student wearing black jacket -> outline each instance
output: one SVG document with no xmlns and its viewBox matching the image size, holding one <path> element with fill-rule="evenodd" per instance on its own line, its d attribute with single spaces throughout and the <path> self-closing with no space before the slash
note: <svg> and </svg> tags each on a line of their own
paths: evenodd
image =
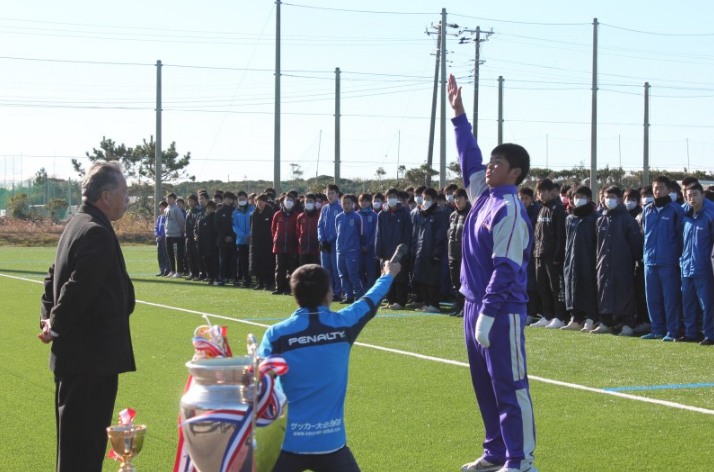
<svg viewBox="0 0 714 472">
<path fill-rule="evenodd" d="M 205 214 L 198 220 L 196 233 L 197 251 L 199 256 L 202 260 L 205 268 L 207 282 L 210 284 L 219 282 L 218 267 L 218 253 L 217 236 L 215 220 L 217 204 L 213 201 L 208 201 L 204 208 Z"/>
<path fill-rule="evenodd" d="M 460 279 L 460 275 L 462 255 L 462 240 L 464 223 L 471 208 L 465 189 L 458 189 L 453 193 L 455 206 L 455 210 L 450 214 L 447 237 L 448 243 L 448 264 L 451 282 L 453 286 L 456 301 L 452 315 L 459 317 L 463 317 L 463 309 L 465 298 L 459 291 L 461 287 Z"/>
<path fill-rule="evenodd" d="M 555 186 L 550 179 L 541 179 L 538 183 L 537 188 L 538 196 L 542 204 L 534 230 L 534 247 L 533 254 L 535 259 L 536 279 L 541 300 L 543 318 L 538 322 L 530 325 L 534 327 L 547 327 L 551 329 L 559 329 L 565 325 L 566 316 L 563 270 L 566 237 L 565 230 L 565 208 L 559 198 L 554 195 Z"/>
<path fill-rule="evenodd" d="M 227 280 L 237 280 L 237 256 L 236 235 L 233 229 L 233 216 L 235 196 L 232 192 L 224 192 L 222 206 L 216 213 L 215 221 L 218 243 L 219 270 L 218 281 L 218 285 L 223 286 Z"/>
<path fill-rule="evenodd" d="M 249 265 L 251 274 L 256 277 L 257 283 L 255 290 L 260 290 L 262 289 L 272 291 L 273 285 L 275 266 L 275 258 L 272 251 L 273 247 L 273 241 L 271 228 L 274 211 L 267 194 L 262 194 L 256 198 L 256 209 L 251 215 L 251 229 L 250 254 Z"/>
</svg>

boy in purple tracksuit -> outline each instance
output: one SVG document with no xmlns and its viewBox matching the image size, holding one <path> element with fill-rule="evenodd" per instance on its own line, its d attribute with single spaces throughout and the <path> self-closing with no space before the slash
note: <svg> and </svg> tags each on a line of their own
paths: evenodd
<svg viewBox="0 0 714 472">
<path fill-rule="evenodd" d="M 535 445 L 535 427 L 527 375 L 524 328 L 527 310 L 527 267 L 532 245 L 532 227 L 524 207 L 518 197 L 517 186 L 525 179 L 530 167 L 529 155 L 525 149 L 515 144 L 498 145 L 492 152 L 489 166 L 483 165 L 481 152 L 473 136 L 463 106 L 460 89 L 451 74 L 448 86 L 449 99 L 455 114 L 454 122 L 457 148 L 465 187 L 473 206 L 465 221 L 462 245 L 461 293 L 465 296 L 464 317 L 464 332 L 472 379 L 485 428 L 484 453 L 476 461 L 463 465 L 461 471 L 495 471 L 502 472 L 523 471 L 538 472 L 532 464 Z"/>
<path fill-rule="evenodd" d="M 165 235 L 165 225 L 166 217 L 164 212 L 168 205 L 167 201 L 161 201 L 159 205 L 159 215 L 156 222 L 154 233 L 157 246 L 157 253 L 160 272 L 155 276 L 166 276 L 170 271 Z"/>
</svg>

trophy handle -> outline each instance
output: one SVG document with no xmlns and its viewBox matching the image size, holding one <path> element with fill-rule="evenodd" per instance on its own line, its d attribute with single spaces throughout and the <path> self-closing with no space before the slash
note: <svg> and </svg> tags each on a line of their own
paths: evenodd
<svg viewBox="0 0 714 472">
<path fill-rule="evenodd" d="M 257 422 L 258 399 L 260 392 L 260 382 L 259 363 L 257 337 L 251 333 L 247 337 L 247 351 L 250 356 L 253 367 L 253 395 L 252 420 L 251 441 L 253 449 L 257 448 L 256 440 Z"/>
</svg>

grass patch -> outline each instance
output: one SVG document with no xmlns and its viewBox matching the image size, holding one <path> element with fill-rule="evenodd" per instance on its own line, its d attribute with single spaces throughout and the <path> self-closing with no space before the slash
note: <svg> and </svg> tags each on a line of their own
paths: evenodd
<svg viewBox="0 0 714 472">
<path fill-rule="evenodd" d="M 346 411 L 346 425 L 349 443 L 364 471 L 452 471 L 480 454 L 483 429 L 467 369 L 356 346 L 352 356 Z M 713 454 L 708 446 L 714 433 L 714 416 L 531 381 L 537 430 L 536 465 L 543 471 L 576 471 L 671 470 L 685 467 L 695 470 L 708 470 Z M 37 340 L 40 284 L 0 277 L 0 293 L 4 294 L 0 338 L 0 454 L 5 470 L 52 470 L 55 461 L 54 384 L 47 366 L 48 348 Z M 535 329 L 526 331 L 530 374 L 597 388 L 714 382 L 711 366 L 714 350 L 700 346 Z M 135 463 L 140 470 L 155 471 L 171 470 L 177 441 L 176 416 L 187 373 L 184 364 L 192 354 L 190 339 L 193 329 L 203 321 L 198 315 L 138 304 L 131 322 L 138 372 L 121 376 L 116 411 L 129 406 L 139 411 L 137 419 L 150 427 L 144 449 Z M 197 283 L 153 277 L 157 270 L 155 248 L 148 246 L 125 247 L 125 257 L 139 300 L 229 316 L 268 325 L 288 316 L 295 308 L 291 298 L 243 289 L 208 287 Z M 378 317 L 369 324 L 360 337 L 360 342 L 466 362 L 461 321 L 447 316 Z M 0 274 L 41 281 L 54 256 L 54 247 L 14 248 L 0 247 Z M 626 392 L 714 410 L 714 388 Z M 261 337 L 264 329 L 226 320 L 233 349 L 241 353 L 246 335 L 251 332 Z M 104 471 L 115 471 L 119 465 L 107 460 Z"/>
</svg>

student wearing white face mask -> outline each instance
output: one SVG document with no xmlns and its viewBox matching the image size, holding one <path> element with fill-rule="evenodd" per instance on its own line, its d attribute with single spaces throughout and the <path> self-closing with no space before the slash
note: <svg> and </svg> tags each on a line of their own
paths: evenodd
<svg viewBox="0 0 714 472">
<path fill-rule="evenodd" d="M 636 312 L 634 274 L 635 263 L 641 258 L 643 245 L 642 236 L 636 221 L 628 212 L 622 202 L 622 193 L 618 186 L 610 186 L 605 191 L 606 209 L 597 221 L 597 269 L 598 307 L 601 323 L 591 334 L 611 333 L 615 325 L 621 325 L 620 336 L 632 336 Z"/>
<path fill-rule="evenodd" d="M 423 311 L 429 313 L 439 313 L 441 273 L 442 260 L 447 257 L 446 242 L 448 223 L 445 212 L 440 209 L 436 203 L 437 193 L 433 188 L 427 188 L 424 192 L 424 203 L 416 215 L 412 235 L 413 261 L 413 276 L 412 280 L 413 286 L 418 286 L 424 301 Z"/>
<path fill-rule="evenodd" d="M 237 276 L 234 282 L 234 286 L 238 286 L 241 280 L 244 288 L 248 288 L 251 284 L 251 276 L 249 272 L 249 251 L 251 235 L 250 217 L 255 208 L 254 206 L 248 204 L 248 197 L 247 193 L 243 191 L 239 191 L 237 195 L 237 206 L 232 215 L 233 226 L 233 230 L 236 235 L 235 243 L 237 250 Z"/>
<path fill-rule="evenodd" d="M 316 205 L 316 195 L 312 193 L 305 194 L 305 209 L 297 218 L 297 231 L 299 262 L 299 266 L 310 264 L 320 264 L 320 249 L 318 239 L 318 225 L 320 214 Z"/>
<path fill-rule="evenodd" d="M 642 207 L 640 206 L 641 196 L 639 191 L 635 189 L 629 189 L 624 192 L 623 197 L 623 202 L 630 215 L 634 218 L 638 219 L 637 218 L 642 212 Z"/>
<path fill-rule="evenodd" d="M 572 211 L 566 218 L 566 244 L 564 265 L 565 299 L 567 311 L 572 315 L 569 323 L 560 329 L 571 331 L 577 331 L 590 332 L 593 328 L 594 323 L 598 321 L 598 313 L 597 292 L 593 289 L 597 284 L 596 258 L 597 240 L 597 221 L 599 216 L 592 202 L 592 190 L 584 185 L 575 190 L 571 204 Z"/>
<path fill-rule="evenodd" d="M 399 245 L 404 243 L 408 249 L 411 245 L 412 227 L 411 218 L 407 209 L 398 200 L 399 191 L 395 188 L 389 188 L 386 197 L 387 207 L 378 213 L 375 240 L 375 253 L 381 265 L 390 260 Z M 404 256 L 401 261 L 402 269 L 395 279 L 387 295 L 387 309 L 402 310 L 407 303 L 408 289 L 407 278 L 409 257 Z"/>
</svg>

